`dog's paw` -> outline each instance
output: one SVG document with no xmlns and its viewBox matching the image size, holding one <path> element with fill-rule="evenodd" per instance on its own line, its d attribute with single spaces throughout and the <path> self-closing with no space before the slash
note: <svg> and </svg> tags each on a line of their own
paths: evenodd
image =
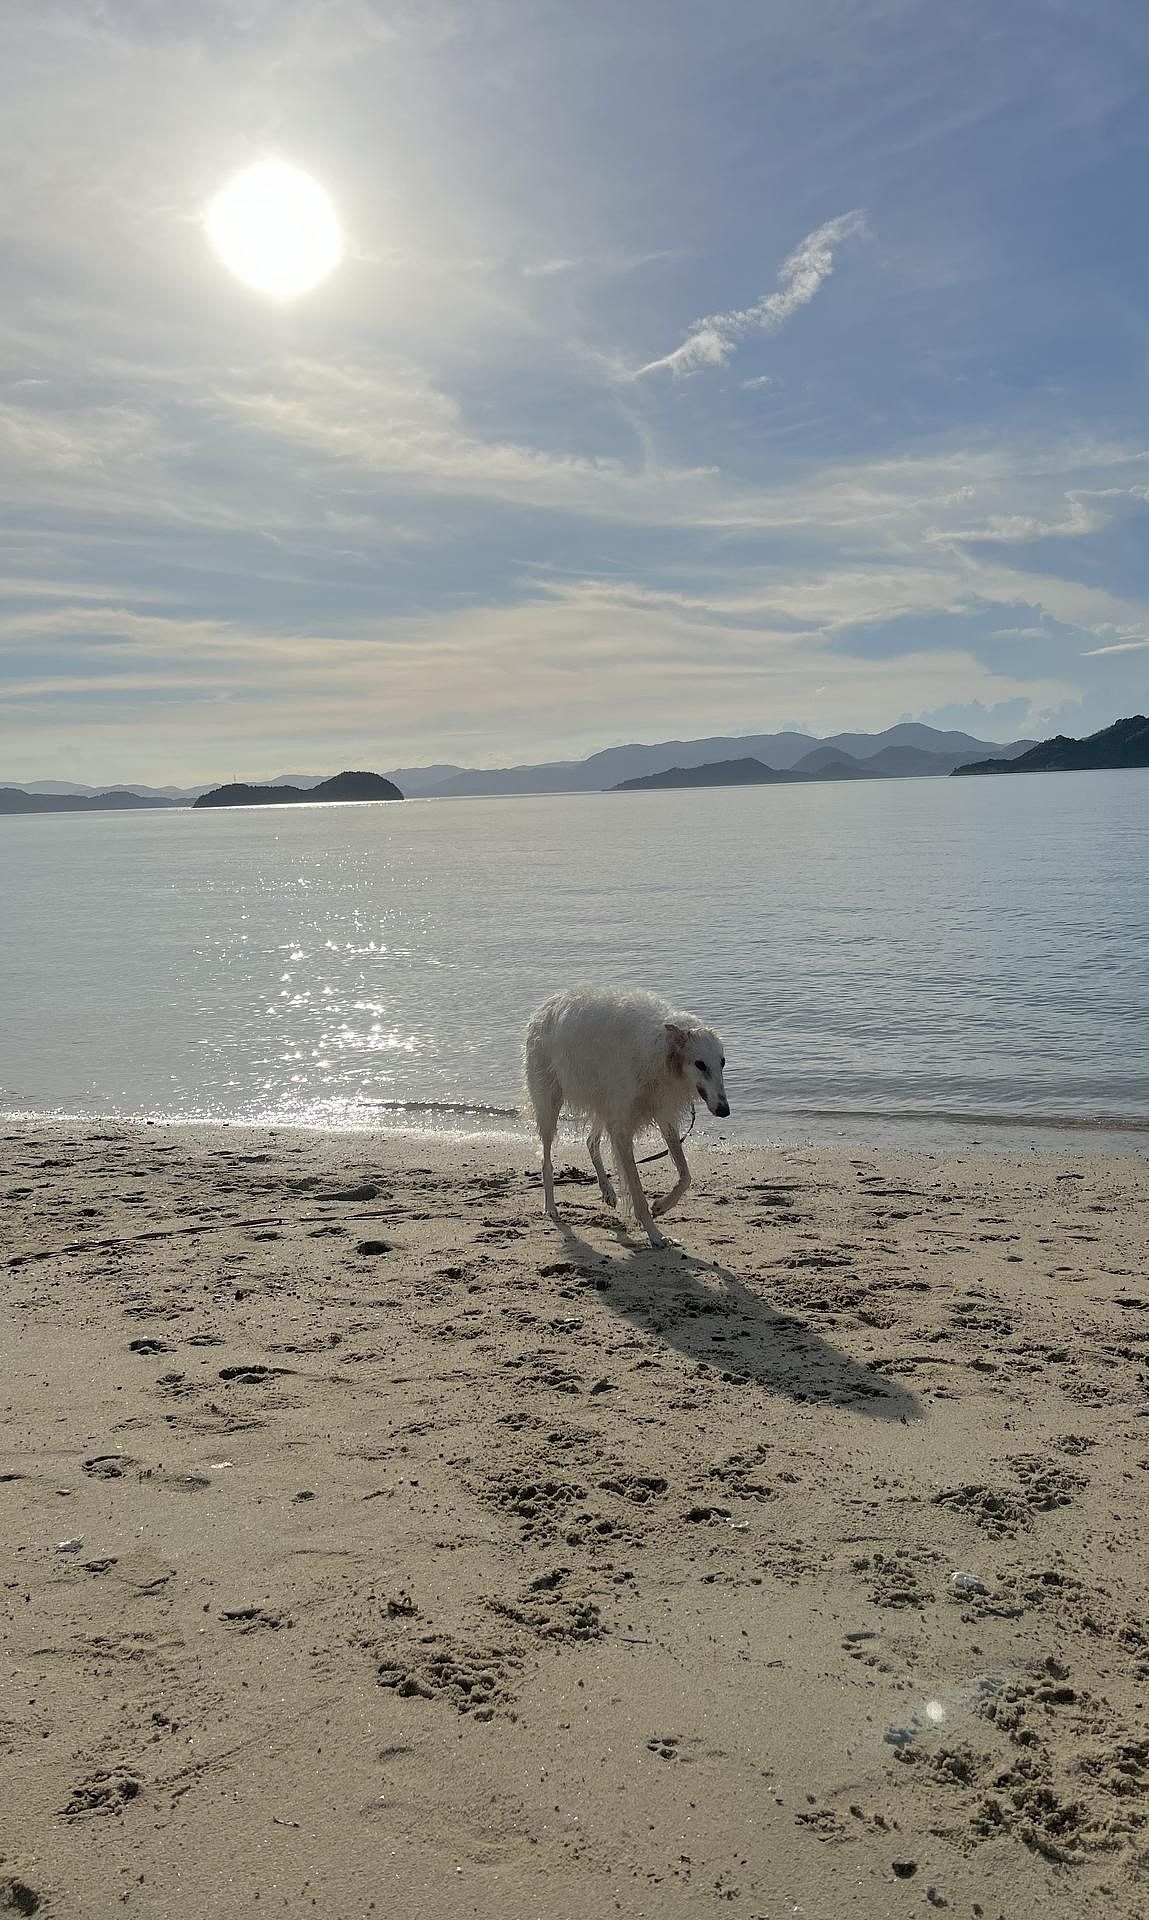
<svg viewBox="0 0 1149 1920">
<path fill-rule="evenodd" d="M 663 1248 L 670 1244 L 666 1235 L 657 1228 L 648 1229 L 648 1236 L 651 1246 L 655 1248 Z"/>
<path fill-rule="evenodd" d="M 611 1183 L 607 1182 L 601 1189 L 604 1202 L 607 1207 L 613 1210 L 617 1210 L 618 1203 L 616 1191 Z"/>
</svg>

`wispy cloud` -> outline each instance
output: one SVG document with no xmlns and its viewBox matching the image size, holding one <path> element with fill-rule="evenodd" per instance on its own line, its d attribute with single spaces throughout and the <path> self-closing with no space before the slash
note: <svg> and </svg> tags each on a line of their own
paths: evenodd
<svg viewBox="0 0 1149 1920">
<path fill-rule="evenodd" d="M 576 259 L 567 257 L 558 257 L 524 265 L 522 269 L 523 276 L 527 278 L 545 278 L 567 273 L 577 268 L 579 263 Z"/>
<path fill-rule="evenodd" d="M 1085 504 L 1088 495 L 1083 489 L 1066 492 L 1067 509 L 1058 517 L 1046 517 L 1028 514 L 992 514 L 981 524 L 950 529 L 929 528 L 925 535 L 926 541 L 945 544 L 956 543 L 1019 544 L 1051 538 L 1074 538 L 1094 533 L 1106 526 L 1110 517 L 1108 512 Z M 1122 489 L 1108 489 L 1097 493 L 1096 497 L 1126 491 Z"/>
<path fill-rule="evenodd" d="M 649 524 L 685 524 L 723 512 L 716 469 L 668 467 L 652 460 L 630 465 L 614 454 L 595 455 L 533 447 L 514 440 L 482 437 L 469 429 L 461 405 L 410 366 L 382 369 L 293 360 L 282 367 L 276 387 L 260 392 L 238 381 L 219 389 L 218 404 L 265 436 L 277 436 L 374 476 L 393 475 L 428 490 L 545 510 Z"/>
<path fill-rule="evenodd" d="M 779 268 L 777 289 L 747 308 L 709 316 L 694 322 L 682 344 L 670 353 L 639 368 L 634 378 L 662 370 L 681 377 L 704 366 L 725 364 L 741 339 L 754 332 L 774 333 L 799 309 L 809 303 L 833 270 L 836 249 L 845 241 L 865 232 L 864 212 L 857 208 L 826 223 L 806 236 Z"/>
<path fill-rule="evenodd" d="M 1149 649 L 1149 637 L 1124 639 L 1085 651 L 1082 657 L 1092 657 L 1138 651 Z"/>
</svg>

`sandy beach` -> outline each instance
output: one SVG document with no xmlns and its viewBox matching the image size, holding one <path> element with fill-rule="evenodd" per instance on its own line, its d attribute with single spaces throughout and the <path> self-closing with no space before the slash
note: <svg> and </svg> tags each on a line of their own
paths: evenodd
<svg viewBox="0 0 1149 1920">
<path fill-rule="evenodd" d="M 564 1231 L 545 1222 L 530 1142 L 151 1127 L 8 1124 L 0 1148 L 0 1512 L 3 1516 L 0 1912 L 88 1917 L 320 1913 L 410 1920 L 740 1917 L 1138 1915 L 1149 1913 L 1149 1286 L 1145 1246 L 1149 1168 L 1144 1159 L 833 1154 L 800 1147 L 691 1154 L 697 1183 L 669 1225 L 679 1244 L 656 1253 L 605 1212 L 577 1142 L 559 1152 Z"/>
</svg>

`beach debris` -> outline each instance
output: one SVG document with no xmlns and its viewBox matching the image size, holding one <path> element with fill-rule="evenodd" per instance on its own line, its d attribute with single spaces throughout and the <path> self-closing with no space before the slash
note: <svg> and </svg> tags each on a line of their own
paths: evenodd
<svg viewBox="0 0 1149 1920">
<path fill-rule="evenodd" d="M 83 1536 L 78 1536 L 65 1539 L 56 1543 L 54 1551 L 58 1553 L 75 1553 L 80 1551 L 84 1544 Z"/>
<path fill-rule="evenodd" d="M 241 1384 L 260 1384 L 272 1378 L 292 1374 L 296 1369 L 268 1365 L 253 1362 L 227 1366 L 219 1369 L 219 1378 L 225 1382 Z"/>
<path fill-rule="evenodd" d="M 392 1243 L 379 1239 L 368 1239 L 358 1243 L 355 1250 L 357 1254 L 367 1257 L 384 1255 L 392 1250 Z"/>
<path fill-rule="evenodd" d="M 987 1584 L 975 1573 L 959 1570 L 952 1574 L 950 1583 L 953 1591 L 956 1595 L 975 1594 L 987 1595 L 990 1590 Z"/>
</svg>

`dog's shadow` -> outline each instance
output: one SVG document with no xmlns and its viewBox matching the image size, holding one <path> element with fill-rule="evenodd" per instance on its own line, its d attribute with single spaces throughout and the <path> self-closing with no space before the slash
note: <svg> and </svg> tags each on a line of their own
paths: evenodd
<svg viewBox="0 0 1149 1920">
<path fill-rule="evenodd" d="M 749 1379 L 797 1402 L 835 1404 L 875 1419 L 903 1422 L 923 1416 L 924 1408 L 915 1393 L 831 1344 L 801 1319 L 771 1307 L 717 1261 L 699 1259 L 675 1244 L 657 1250 L 634 1240 L 620 1227 L 614 1227 L 621 1258 L 606 1254 L 583 1239 L 567 1220 L 559 1222 L 567 1257 L 615 1315 L 647 1333 L 654 1333 L 685 1356 L 740 1384 Z"/>
</svg>

